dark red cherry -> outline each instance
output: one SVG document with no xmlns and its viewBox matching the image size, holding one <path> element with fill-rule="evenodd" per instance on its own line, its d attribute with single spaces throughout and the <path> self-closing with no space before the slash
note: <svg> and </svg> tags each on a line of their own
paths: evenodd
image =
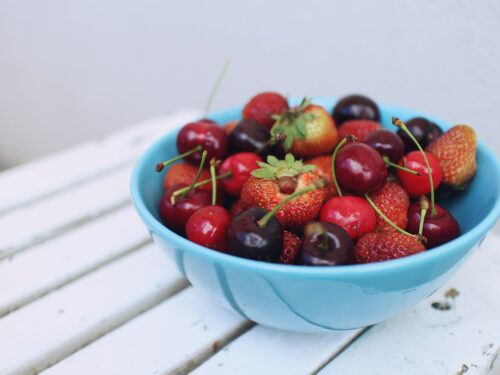
<svg viewBox="0 0 500 375">
<path fill-rule="evenodd" d="M 226 133 L 223 129 L 210 120 L 203 119 L 199 121 L 188 124 L 181 128 L 177 136 L 177 149 L 179 154 L 184 154 L 198 147 L 201 149 L 184 157 L 185 159 L 192 164 L 199 165 L 201 158 L 201 154 L 203 150 L 207 150 L 207 160 L 215 159 L 220 160 L 226 156 L 227 152 L 227 145 L 228 141 Z"/>
<path fill-rule="evenodd" d="M 166 190 L 160 202 L 159 208 L 159 212 L 165 226 L 178 233 L 184 233 L 186 224 L 189 218 L 198 210 L 211 203 L 211 196 L 209 192 L 196 189 L 192 190 L 184 197 L 180 196 L 175 199 L 175 204 L 172 204 L 171 198 L 174 191 L 185 187 L 188 185 L 181 184 L 175 185 Z"/>
<path fill-rule="evenodd" d="M 340 126 L 345 122 L 351 120 L 363 119 L 380 122 L 380 112 L 376 103 L 368 97 L 360 95 L 349 95 L 339 100 L 333 109 L 332 115 L 336 125 Z"/>
<path fill-rule="evenodd" d="M 460 228 L 456 219 L 445 209 L 439 205 L 435 204 L 436 213 L 432 216 L 430 208 L 427 210 L 424 221 L 423 233 L 421 234 L 427 239 L 426 246 L 428 248 L 433 248 L 450 241 L 460 235 Z M 409 206 L 408 213 L 408 221 L 407 230 L 411 233 L 418 234 L 421 215 L 421 207 L 419 202 L 414 202 Z"/>
<path fill-rule="evenodd" d="M 396 134 L 388 130 L 381 129 L 370 132 L 365 138 L 364 142 L 376 150 L 382 157 L 386 156 L 394 163 L 398 163 L 404 155 L 404 145 L 400 137 Z"/>
<path fill-rule="evenodd" d="M 231 220 L 231 216 L 224 207 L 216 205 L 215 206 L 207 205 L 196 211 L 187 221 L 185 229 L 187 238 L 191 241 L 203 246 L 216 250 L 223 251 L 227 251 L 227 236 Z"/>
<path fill-rule="evenodd" d="M 229 139 L 229 149 L 231 153 L 244 152 L 252 152 L 254 153 L 266 147 L 271 137 L 270 129 L 252 120 L 244 119 L 238 123 L 231 132 Z"/>
<path fill-rule="evenodd" d="M 262 208 L 251 208 L 244 211 L 234 218 L 230 226 L 228 237 L 228 252 L 234 255 L 250 259 L 272 262 L 277 261 L 280 255 L 283 241 L 283 230 L 276 216 L 272 216 L 265 226 L 261 227 L 258 223 L 269 212 Z"/>
<path fill-rule="evenodd" d="M 368 202 L 364 198 L 353 196 L 333 197 L 324 203 L 320 213 L 320 218 L 321 222 L 327 222 L 339 225 L 348 233 L 351 238 L 356 239 L 375 230 L 377 223 L 375 212 Z"/>
<path fill-rule="evenodd" d="M 230 156 L 223 161 L 219 168 L 219 176 L 227 173 L 231 173 L 231 175 L 221 180 L 222 186 L 225 192 L 235 197 L 239 196 L 243 185 L 247 181 L 250 176 L 252 171 L 259 168 L 257 162 L 263 162 L 263 159 L 257 154 L 249 152 L 241 152 Z"/>
<path fill-rule="evenodd" d="M 368 145 L 360 143 L 353 143 L 343 146 L 338 152 L 335 159 L 335 172 L 337 180 L 341 188 L 347 192 L 359 195 L 363 195 L 374 191 L 380 188 L 385 182 L 387 175 L 387 170 L 386 165 L 378 152 Z"/>
<path fill-rule="evenodd" d="M 312 222 L 307 224 L 304 230 L 304 237 L 302 249 L 300 253 L 300 260 L 302 264 L 314 266 L 331 266 L 349 264 L 353 263 L 353 240 L 345 230 L 338 225 L 326 222 Z"/>
<path fill-rule="evenodd" d="M 422 117 L 417 117 L 407 121 L 406 124 L 409 130 L 419 143 L 424 150 L 428 145 L 438 138 L 443 132 L 441 128 L 436 124 Z M 413 151 L 418 149 L 416 145 L 406 133 L 401 129 L 397 130 L 397 134 L 402 140 L 404 144 L 406 153 Z"/>
</svg>

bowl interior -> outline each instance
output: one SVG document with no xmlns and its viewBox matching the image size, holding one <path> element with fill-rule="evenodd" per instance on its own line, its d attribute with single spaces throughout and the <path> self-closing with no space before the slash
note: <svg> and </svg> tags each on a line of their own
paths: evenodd
<svg viewBox="0 0 500 375">
<path fill-rule="evenodd" d="M 452 198 L 442 199 L 438 202 L 451 211 L 460 224 L 462 234 L 466 233 L 476 226 L 494 210 L 498 212 L 498 206 L 500 187 L 499 168 L 495 156 L 480 143 L 478 148 L 477 159 L 478 168 L 477 173 L 467 190 L 453 194 Z M 145 206 L 155 219 L 161 222 L 158 211 L 158 203 L 163 193 L 162 184 L 163 173 L 159 174 L 155 172 L 154 167 L 158 161 L 167 159 L 177 155 L 176 145 L 175 144 L 177 132 L 175 131 L 160 139 L 144 156 L 140 163 L 140 170 L 136 171 L 139 183 L 138 190 Z M 422 116 L 431 119 L 445 130 L 449 128 L 450 124 L 437 118 L 415 111 L 387 105 L 380 105 L 382 117 L 381 121 L 384 127 L 394 131 L 395 127 L 391 123 L 391 116 L 397 116 L 404 120 L 418 116 Z M 207 116 L 221 125 L 228 121 L 239 119 L 241 115 L 241 106 Z M 335 99 L 317 98 L 312 101 L 322 105 L 329 111 L 333 107 Z M 292 100 L 292 105 L 298 102 L 296 100 Z"/>
</svg>

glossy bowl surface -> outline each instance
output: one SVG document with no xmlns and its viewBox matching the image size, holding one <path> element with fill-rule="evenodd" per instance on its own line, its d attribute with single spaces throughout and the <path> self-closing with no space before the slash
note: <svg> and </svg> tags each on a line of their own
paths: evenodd
<svg viewBox="0 0 500 375">
<path fill-rule="evenodd" d="M 320 268 L 316 267 L 290 266 L 253 261 L 210 250 L 195 244 L 167 229 L 160 221 L 157 208 L 162 192 L 162 175 L 155 172 L 156 163 L 176 155 L 176 130 L 164 136 L 146 151 L 135 167 L 131 183 L 133 204 L 155 241 L 175 263 L 180 271 L 195 287 L 203 289 L 223 305 L 235 311 L 244 317 L 261 324 L 290 331 L 314 332 L 333 330 L 345 330 L 368 326 L 390 318 L 414 305 L 443 286 L 497 221 L 500 211 L 500 167 L 495 155 L 482 144 L 478 144 L 478 171 L 469 189 L 441 203 L 452 212 L 461 225 L 462 235 L 457 239 L 424 253 L 391 261 L 370 264 Z M 419 116 L 424 116 L 436 122 L 445 130 L 451 126 L 447 122 L 415 111 L 387 105 L 380 105 L 383 126 L 392 130 L 391 116 L 397 116 L 404 120 Z M 213 114 L 208 117 L 222 124 L 228 121 L 240 118 L 241 106 Z M 331 98 L 314 98 L 313 102 L 331 110 L 336 100 Z"/>
</svg>

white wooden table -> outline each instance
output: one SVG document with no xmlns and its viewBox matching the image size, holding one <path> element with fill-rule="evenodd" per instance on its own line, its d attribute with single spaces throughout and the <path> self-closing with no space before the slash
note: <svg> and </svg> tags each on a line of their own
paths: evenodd
<svg viewBox="0 0 500 375">
<path fill-rule="evenodd" d="M 500 236 L 490 235 L 456 276 L 447 286 L 409 311 L 391 320 L 365 330 L 315 335 L 287 333 L 255 325 L 221 308 L 204 295 L 187 284 L 157 247 L 153 245 L 131 206 L 129 196 L 129 177 L 134 160 L 157 138 L 170 129 L 195 117 L 197 113 L 187 111 L 126 130 L 104 139 L 82 145 L 4 172 L 0 174 L 0 374 L 181 374 L 192 372 L 196 374 L 419 374 L 500 374 Z M 436 301 L 450 308 L 443 311 L 431 307 Z M 460 294 L 454 298 L 444 296 L 452 287 Z"/>
</svg>

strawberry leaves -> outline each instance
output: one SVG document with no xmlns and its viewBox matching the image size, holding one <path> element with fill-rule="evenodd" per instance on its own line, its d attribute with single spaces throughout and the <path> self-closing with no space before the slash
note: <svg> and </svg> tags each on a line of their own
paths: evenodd
<svg viewBox="0 0 500 375">
<path fill-rule="evenodd" d="M 284 177 L 295 177 L 303 173 L 308 172 L 314 169 L 315 165 L 304 165 L 302 160 L 296 160 L 294 156 L 290 153 L 286 155 L 284 160 L 280 160 L 271 155 L 267 157 L 267 163 L 263 162 L 257 162 L 260 168 L 251 172 L 252 176 L 263 179 L 274 179 Z"/>
<path fill-rule="evenodd" d="M 276 120 L 275 124 L 271 130 L 271 135 L 282 134 L 286 135 L 286 139 L 283 144 L 285 151 L 289 151 L 293 143 L 294 139 L 305 139 L 308 134 L 308 123 L 316 117 L 311 113 L 305 113 L 305 110 L 311 103 L 310 99 L 304 98 L 301 102 L 299 106 L 286 111 L 279 115 L 272 117 Z"/>
</svg>

